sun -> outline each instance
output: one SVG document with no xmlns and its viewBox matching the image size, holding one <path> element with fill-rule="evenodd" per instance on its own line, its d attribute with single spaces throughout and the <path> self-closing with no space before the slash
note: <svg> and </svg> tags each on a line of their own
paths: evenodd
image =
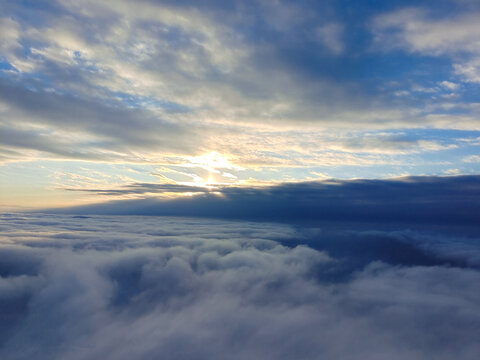
<svg viewBox="0 0 480 360">
<path fill-rule="evenodd" d="M 222 154 L 216 151 L 211 151 L 201 155 L 188 157 L 184 166 L 194 168 L 202 169 L 208 172 L 208 177 L 199 177 L 195 179 L 195 184 L 202 186 L 211 186 L 224 182 L 222 181 L 218 182 L 218 179 L 222 179 L 226 176 L 233 176 L 231 173 L 225 173 L 234 170 L 243 170 L 242 167 L 232 164 L 229 159 L 230 157 Z"/>
</svg>

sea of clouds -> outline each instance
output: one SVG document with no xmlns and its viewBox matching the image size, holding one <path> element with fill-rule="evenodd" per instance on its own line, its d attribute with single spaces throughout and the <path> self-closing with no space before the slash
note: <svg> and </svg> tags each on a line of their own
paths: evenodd
<svg viewBox="0 0 480 360">
<path fill-rule="evenodd" d="M 328 228 L 311 228 L 273 223 L 145 216 L 85 216 L 42 214 L 3 214 L 1 223 L 0 256 L 0 358 L 5 360 L 24 359 L 379 359 L 468 359 L 477 360 L 480 353 L 480 239 L 471 233 L 437 232 L 404 228 L 388 229 L 363 228 L 355 229 L 337 224 Z"/>
</svg>

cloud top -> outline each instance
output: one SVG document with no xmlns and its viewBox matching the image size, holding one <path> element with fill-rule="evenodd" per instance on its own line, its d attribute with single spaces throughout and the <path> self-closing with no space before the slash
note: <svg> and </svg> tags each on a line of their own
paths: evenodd
<svg viewBox="0 0 480 360">
<path fill-rule="evenodd" d="M 146 359 L 160 356 L 166 359 L 246 359 L 257 358 L 272 359 L 353 358 L 426 359 L 434 357 L 440 359 L 474 359 L 480 349 L 477 329 L 480 323 L 479 273 L 474 266 L 455 266 L 416 264 L 393 265 L 379 252 L 370 263 L 350 268 L 348 277 L 340 276 L 346 263 L 355 263 L 356 250 L 337 258 L 305 245 L 297 246 L 292 238 L 309 242 L 334 236 L 309 229 L 296 229 L 286 225 L 226 221 L 143 217 L 40 215 L 11 214 L 3 216 L 0 255 L 0 313 L 3 320 L 0 325 L 0 355 L 6 359 L 25 359 L 33 356 L 38 359 Z M 429 243 L 421 251 L 434 258 L 438 256 L 437 248 L 450 249 L 455 246 L 457 236 L 444 237 L 443 244 L 428 240 L 420 233 L 405 232 L 387 235 L 397 243 L 413 240 L 414 247 Z M 355 242 L 375 236 L 371 233 L 350 233 Z M 344 236 L 347 229 L 336 226 L 336 238 Z M 478 242 L 468 253 L 479 253 Z"/>
</svg>

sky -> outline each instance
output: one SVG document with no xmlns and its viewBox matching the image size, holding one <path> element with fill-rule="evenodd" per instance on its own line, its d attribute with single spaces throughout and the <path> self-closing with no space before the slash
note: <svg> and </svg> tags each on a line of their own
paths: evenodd
<svg viewBox="0 0 480 360">
<path fill-rule="evenodd" d="M 143 359 L 250 360 L 360 360 L 479 360 L 480 347 L 480 2 L 476 0 L 399 1 L 167 0 L 17 0 L 0 0 L 0 358 L 7 360 L 111 360 Z"/>
<path fill-rule="evenodd" d="M 146 197 L 179 198 L 207 192 L 221 194 L 224 188 L 247 188 L 336 179 L 385 179 L 412 176 L 474 175 L 480 173 L 480 4 L 475 0 L 403 1 L 187 1 L 92 1 L 88 0 L 14 1 L 0 0 L 0 170 L 1 204 L 3 209 L 25 209 L 76 206 L 111 200 L 133 200 Z M 127 191 L 141 186 L 144 192 Z"/>
</svg>

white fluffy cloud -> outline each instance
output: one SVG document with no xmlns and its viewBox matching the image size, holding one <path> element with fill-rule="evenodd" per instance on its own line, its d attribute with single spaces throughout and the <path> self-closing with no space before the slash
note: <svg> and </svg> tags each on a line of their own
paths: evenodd
<svg viewBox="0 0 480 360">
<path fill-rule="evenodd" d="M 433 266 L 393 266 L 375 261 L 365 268 L 359 268 L 341 281 L 334 276 L 345 260 L 336 259 L 306 246 L 294 246 L 294 239 L 308 241 L 327 236 L 317 231 L 300 232 L 286 225 L 149 217 L 75 217 L 51 215 L 6 215 L 3 224 L 0 252 L 0 310 L 3 321 L 0 326 L 0 355 L 5 359 L 132 359 L 162 358 L 167 359 L 293 359 L 352 359 L 357 358 L 388 359 L 475 359 L 479 350 L 478 327 L 480 323 L 479 293 L 480 273 L 473 268 Z"/>
</svg>

